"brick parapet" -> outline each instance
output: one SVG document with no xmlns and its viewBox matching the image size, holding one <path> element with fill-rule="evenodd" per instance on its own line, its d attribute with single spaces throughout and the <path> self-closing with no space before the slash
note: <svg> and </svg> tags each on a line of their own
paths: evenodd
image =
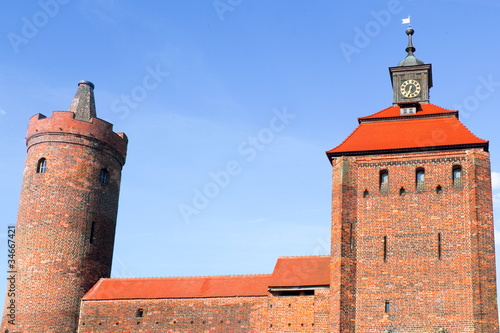
<svg viewBox="0 0 500 333">
<path fill-rule="evenodd" d="M 26 136 L 26 140 L 28 151 L 31 146 L 48 141 L 56 141 L 87 145 L 98 149 L 110 151 L 120 160 L 122 165 L 125 163 L 125 159 L 128 140 L 124 133 L 117 133 L 113 132 L 113 125 L 110 123 L 98 118 L 92 118 L 88 121 L 79 120 L 75 119 L 75 113 L 68 111 L 52 111 L 52 117 L 48 118 L 41 114 L 37 114 L 31 117 L 29 123 Z"/>
</svg>

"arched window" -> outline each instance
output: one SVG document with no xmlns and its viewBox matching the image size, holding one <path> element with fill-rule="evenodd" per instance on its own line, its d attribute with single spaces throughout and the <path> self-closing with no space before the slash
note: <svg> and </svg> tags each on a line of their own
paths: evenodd
<svg viewBox="0 0 500 333">
<path fill-rule="evenodd" d="M 110 181 L 109 180 L 110 175 L 108 170 L 106 169 L 101 169 L 99 179 L 102 184 L 106 184 Z"/>
<path fill-rule="evenodd" d="M 46 159 L 45 158 L 41 158 L 38 162 L 36 172 L 39 173 L 45 173 L 47 169 Z"/>
<path fill-rule="evenodd" d="M 388 192 L 389 176 L 388 170 L 384 169 L 385 170 L 381 170 L 379 174 L 379 183 L 380 191 L 384 193 Z"/>
<path fill-rule="evenodd" d="M 418 168 L 417 167 L 415 177 L 416 175 L 416 185 L 417 191 L 423 191 L 425 188 L 424 183 L 425 185 L 425 169 L 423 168 Z"/>
<path fill-rule="evenodd" d="M 462 167 L 459 165 L 455 165 L 452 169 L 452 174 L 453 186 L 456 188 L 461 188 L 462 186 Z"/>
</svg>

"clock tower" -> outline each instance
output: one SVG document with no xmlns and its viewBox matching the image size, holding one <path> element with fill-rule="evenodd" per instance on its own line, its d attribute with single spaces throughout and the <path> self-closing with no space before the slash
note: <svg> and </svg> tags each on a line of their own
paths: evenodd
<svg viewBox="0 0 500 333">
<path fill-rule="evenodd" d="M 407 55 L 396 67 L 389 67 L 393 89 L 393 105 L 397 105 L 401 106 L 401 114 L 408 114 L 417 113 L 419 104 L 425 104 L 429 102 L 429 91 L 432 86 L 432 68 L 431 64 L 426 64 L 414 55 L 416 49 L 413 45 L 412 38 L 414 31 L 411 27 L 406 30 L 408 37 L 408 45 L 406 49 Z"/>
<path fill-rule="evenodd" d="M 390 68 L 393 90 L 393 105 L 370 115 L 358 118 L 358 126 L 344 141 L 326 153 L 332 165 L 332 200 L 330 302 L 332 311 L 330 317 L 330 332 L 349 333 L 364 332 L 499 333 L 496 283 L 494 227 L 493 222 L 489 143 L 473 134 L 459 119 L 459 111 L 445 109 L 429 102 L 429 90 L 432 85 L 431 66 L 415 57 L 412 41 L 413 29 L 406 30 L 408 37 L 407 57 L 395 67 Z"/>
</svg>

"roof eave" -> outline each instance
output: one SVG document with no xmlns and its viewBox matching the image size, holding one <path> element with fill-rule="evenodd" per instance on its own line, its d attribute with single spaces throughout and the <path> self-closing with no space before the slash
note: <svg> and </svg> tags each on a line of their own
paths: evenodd
<svg viewBox="0 0 500 333">
<path fill-rule="evenodd" d="M 346 156 L 372 155 L 406 153 L 421 152 L 444 150 L 442 151 L 462 149 L 481 148 L 488 152 L 489 148 L 489 141 L 481 143 L 474 143 L 466 144 L 450 145 L 436 146 L 422 147 L 402 148 L 360 151 L 326 152 L 328 158 L 331 164 L 333 159 L 339 157 Z"/>
</svg>

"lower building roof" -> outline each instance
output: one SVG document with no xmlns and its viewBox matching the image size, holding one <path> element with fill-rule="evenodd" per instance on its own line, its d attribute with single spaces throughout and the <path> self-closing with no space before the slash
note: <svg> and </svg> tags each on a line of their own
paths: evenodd
<svg viewBox="0 0 500 333">
<path fill-rule="evenodd" d="M 196 277 L 171 277 L 149 278 L 104 278 L 99 280 L 83 298 L 84 301 L 95 300 L 153 299 L 184 298 L 235 297 L 265 296 L 269 295 L 269 287 L 329 286 L 329 256 L 308 256 L 306 257 L 280 257 L 277 262 L 273 274 L 249 275 L 206 276 Z"/>
</svg>

